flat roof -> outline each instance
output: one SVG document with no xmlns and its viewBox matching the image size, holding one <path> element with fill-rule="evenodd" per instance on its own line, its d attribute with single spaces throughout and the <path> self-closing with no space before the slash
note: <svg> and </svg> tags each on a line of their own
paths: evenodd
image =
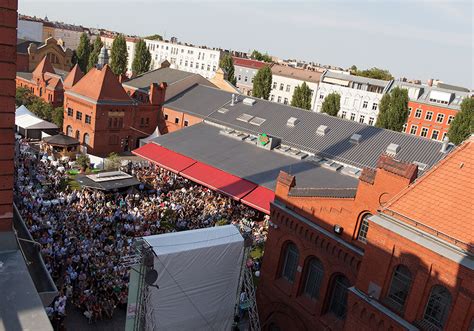
<svg viewBox="0 0 474 331">
<path fill-rule="evenodd" d="M 447 154 L 441 153 L 442 142 L 394 131 L 383 129 L 349 120 L 331 116 L 265 100 L 238 95 L 239 100 L 234 106 L 230 106 L 232 93 L 213 88 L 200 85 L 195 85 L 166 102 L 164 107 L 181 111 L 204 119 L 217 124 L 256 135 L 263 133 L 279 138 L 283 144 L 333 160 L 360 168 L 368 168 L 375 169 L 379 158 L 391 143 L 399 145 L 400 149 L 395 158 L 408 163 L 416 162 L 426 164 L 425 171 L 443 158 Z M 236 119 L 245 113 L 253 117 L 259 117 L 265 120 L 261 125 L 256 125 Z M 317 129 L 322 125 L 327 126 L 329 131 L 323 136 L 316 134 Z M 300 121 L 294 126 L 286 125 L 289 117 L 295 117 Z M 353 134 L 361 135 L 360 143 L 353 143 L 350 139 Z M 251 106 L 242 103 L 244 98 L 254 99 L 255 103 Z M 167 134 L 160 138 L 165 141 Z"/>
<path fill-rule="evenodd" d="M 341 188 L 356 188 L 358 184 L 358 179 L 324 168 L 309 161 L 295 159 L 295 158 L 261 148 L 255 145 L 235 139 L 220 133 L 221 128 L 205 123 L 201 123 L 152 139 L 153 142 L 178 153 L 207 164 L 254 183 L 275 191 L 277 178 L 281 170 L 296 176 L 296 187 Z"/>
<path fill-rule="evenodd" d="M 3 264 L 0 268 L 0 305 L 0 329 L 11 330 L 41 330 L 39 331 L 53 330 L 29 273 L 22 255 L 19 250 L 14 250 L 10 251 L 0 251 L 0 260 Z"/>
<path fill-rule="evenodd" d="M 126 178 L 121 178 L 110 180 L 101 181 L 97 181 L 87 175 L 82 175 L 80 174 L 76 176 L 76 181 L 82 186 L 100 190 L 109 191 L 116 189 L 119 189 L 139 185 L 141 182 L 136 179 L 137 178 L 131 176 Z"/>
</svg>

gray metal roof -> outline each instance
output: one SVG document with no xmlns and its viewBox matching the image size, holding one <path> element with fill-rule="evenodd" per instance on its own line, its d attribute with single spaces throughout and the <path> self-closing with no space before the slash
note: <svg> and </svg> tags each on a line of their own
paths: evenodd
<svg viewBox="0 0 474 331">
<path fill-rule="evenodd" d="M 170 85 L 178 81 L 194 74 L 189 72 L 168 68 L 160 68 L 155 70 L 150 71 L 136 77 L 128 81 L 124 82 L 123 86 L 124 85 L 133 87 L 147 91 L 152 83 L 158 83 L 165 82 Z"/>
<path fill-rule="evenodd" d="M 258 147 L 252 144 L 235 139 L 219 133 L 220 128 L 206 123 L 201 123 L 156 138 L 152 141 L 164 147 L 250 181 L 273 190 L 275 189 L 278 175 L 281 170 L 296 176 L 296 187 L 332 189 L 355 189 L 358 183 L 357 179 L 322 167 L 308 161 L 300 160 Z M 329 196 L 344 197 L 349 197 L 347 191 L 341 190 L 332 190 Z"/>
<path fill-rule="evenodd" d="M 395 159 L 411 163 L 416 161 L 427 165 L 426 170 L 446 155 L 440 152 L 442 144 L 441 142 L 389 130 L 374 127 L 316 112 L 312 112 L 281 104 L 254 98 L 257 102 L 252 106 L 246 106 L 242 101 L 246 96 L 239 95 L 239 102 L 230 107 L 231 93 L 212 88 L 196 85 L 166 103 L 165 107 L 173 108 L 234 129 L 254 134 L 266 133 L 271 136 L 280 138 L 284 144 L 334 160 L 361 168 L 367 167 L 374 169 L 381 154 L 385 152 L 388 146 L 392 143 L 399 145 L 400 150 Z M 264 123 L 260 126 L 236 120 L 242 113 L 266 119 Z M 330 130 L 323 136 L 316 135 L 316 130 L 321 125 L 326 125 Z M 350 138 L 354 133 L 362 136 L 360 143 L 356 144 L 351 142 Z M 287 122 L 290 117 L 296 117 L 300 122 L 293 127 L 288 126 Z M 222 106 L 229 110 L 225 113 L 217 112 Z"/>
<path fill-rule="evenodd" d="M 91 179 L 86 175 L 76 175 L 76 181 L 82 186 L 105 191 L 111 191 L 117 189 L 121 189 L 133 186 L 139 185 L 141 182 L 134 177 L 122 179 L 112 180 L 100 182 L 97 182 Z"/>
</svg>

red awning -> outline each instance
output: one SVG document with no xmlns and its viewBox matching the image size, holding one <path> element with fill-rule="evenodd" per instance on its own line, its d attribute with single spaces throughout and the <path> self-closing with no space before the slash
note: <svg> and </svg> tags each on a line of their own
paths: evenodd
<svg viewBox="0 0 474 331">
<path fill-rule="evenodd" d="M 159 165 L 159 166 L 176 173 L 178 173 L 183 170 L 196 163 L 194 159 L 188 157 L 172 151 L 154 143 L 149 143 L 141 147 L 132 151 L 133 153 Z"/>
<path fill-rule="evenodd" d="M 262 186 L 257 186 L 254 190 L 241 199 L 241 202 L 267 214 L 270 214 L 270 204 L 274 199 L 275 193 L 271 190 Z"/>
<path fill-rule="evenodd" d="M 239 201 L 244 196 L 257 187 L 257 185 L 244 179 L 238 177 L 216 168 L 202 163 L 198 162 L 183 170 L 180 174 L 185 177 L 193 181 L 230 196 Z"/>
</svg>

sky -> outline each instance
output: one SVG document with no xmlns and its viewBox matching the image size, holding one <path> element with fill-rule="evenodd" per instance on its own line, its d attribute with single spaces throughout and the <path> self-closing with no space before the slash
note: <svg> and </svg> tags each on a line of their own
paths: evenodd
<svg viewBox="0 0 474 331">
<path fill-rule="evenodd" d="M 387 69 L 397 78 L 404 77 L 425 81 L 432 78 L 451 84 L 474 88 L 474 50 L 473 46 L 474 30 L 474 6 L 472 1 L 420 1 L 416 0 L 328 1 L 236 1 L 222 0 L 218 1 L 194 0 L 157 1 L 147 0 L 138 1 L 108 0 L 97 1 L 85 0 L 19 0 L 19 13 L 91 27 L 99 27 L 135 35 L 144 36 L 158 33 L 168 38 L 175 36 L 182 42 L 243 51 L 259 50 L 283 59 L 292 58 L 347 68 L 354 64 L 360 69 L 375 67 Z"/>
</svg>

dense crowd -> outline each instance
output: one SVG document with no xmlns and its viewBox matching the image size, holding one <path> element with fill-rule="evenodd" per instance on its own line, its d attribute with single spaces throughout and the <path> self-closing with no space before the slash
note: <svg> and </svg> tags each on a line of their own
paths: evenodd
<svg viewBox="0 0 474 331">
<path fill-rule="evenodd" d="M 266 229 L 266 217 L 254 210 L 166 170 L 146 163 L 130 164 L 126 169 L 144 183 L 139 188 L 121 192 L 108 193 L 83 189 L 73 190 L 67 186 L 68 170 L 73 164 L 57 161 L 50 161 L 45 155 L 33 153 L 25 142 L 19 141 L 20 147 L 16 157 L 15 201 L 34 240 L 41 244 L 41 251 L 45 264 L 60 292 L 47 312 L 56 318 L 65 318 L 67 302 L 81 309 L 90 322 L 112 317 L 116 307 L 126 307 L 129 273 L 121 258 L 131 253 L 134 238 L 167 232 L 195 229 L 230 223 L 240 226 L 243 231 L 252 231 L 257 241 L 265 241 Z"/>
</svg>

